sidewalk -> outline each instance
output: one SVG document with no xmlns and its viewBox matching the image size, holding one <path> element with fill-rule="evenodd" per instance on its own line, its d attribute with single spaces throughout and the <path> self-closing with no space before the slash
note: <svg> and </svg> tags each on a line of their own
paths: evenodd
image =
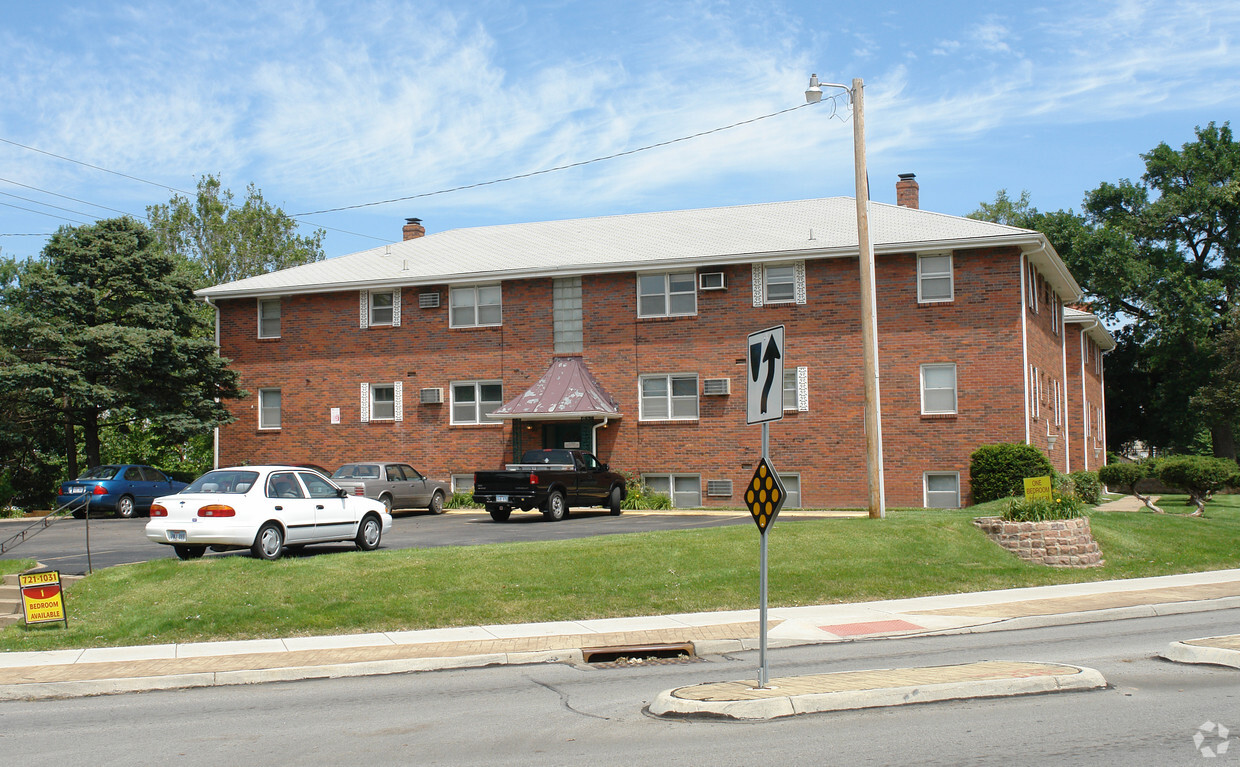
<svg viewBox="0 0 1240 767">
<path fill-rule="evenodd" d="M 689 645 L 696 656 L 758 649 L 759 627 L 756 609 L 740 611 L 298 638 L 0 654 L 0 700 L 69 697 L 134 691 L 398 673 L 426 670 L 545 662 L 586 663 L 597 653 L 655 654 L 667 646 Z M 856 639 L 999 630 L 1240 607 L 1240 569 L 1202 573 L 849 604 L 775 608 L 769 610 L 768 643 L 772 648 Z M 1075 666 L 1036 670 L 1010 665 L 991 668 L 913 669 L 915 676 L 891 676 L 877 686 L 873 678 L 845 680 L 843 689 L 887 697 L 910 680 L 921 686 L 983 683 L 987 695 L 1066 689 L 1076 682 L 1097 682 Z M 800 678 L 798 696 L 840 691 L 840 678 Z M 788 698 L 795 684 L 784 680 L 782 691 L 766 697 Z M 753 687 L 756 682 L 720 683 Z"/>
</svg>

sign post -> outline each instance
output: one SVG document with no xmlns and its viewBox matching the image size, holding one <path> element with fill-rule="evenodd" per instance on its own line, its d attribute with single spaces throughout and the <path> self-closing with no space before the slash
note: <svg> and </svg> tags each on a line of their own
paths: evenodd
<svg viewBox="0 0 1240 767">
<path fill-rule="evenodd" d="M 785 502 L 785 491 L 781 481 L 769 459 L 769 422 L 783 419 L 784 326 L 780 325 L 749 335 L 747 341 L 747 424 L 761 423 L 762 432 L 761 440 L 762 457 L 746 490 L 746 503 L 760 531 L 760 661 L 758 689 L 767 689 L 769 667 L 767 657 L 767 591 L 768 553 L 766 532 Z"/>
</svg>

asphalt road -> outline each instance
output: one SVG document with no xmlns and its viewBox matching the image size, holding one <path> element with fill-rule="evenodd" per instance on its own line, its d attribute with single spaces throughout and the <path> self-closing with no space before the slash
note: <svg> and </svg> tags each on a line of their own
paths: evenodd
<svg viewBox="0 0 1240 767">
<path fill-rule="evenodd" d="M 1240 761 L 1240 670 L 1176 664 L 1154 657 L 1169 641 L 1240 631 L 1240 610 L 967 635 L 874 640 L 771 650 L 772 677 L 840 671 L 1000 660 L 1026 660 L 1077 664 L 1099 669 L 1112 686 L 1096 691 L 939 703 L 800 716 L 755 723 L 701 719 L 655 719 L 642 710 L 662 690 L 704 682 L 755 678 L 758 654 L 746 652 L 682 663 L 623 666 L 545 664 L 174 691 L 63 700 L 0 703 L 0 750 L 8 764 L 209 765 L 256 762 L 268 765 L 589 765 L 593 766 L 674 765 L 718 767 L 768 765 L 1002 765 L 1013 767 L 1056 765 L 1202 765 L 1201 745 L 1216 750 L 1210 765 Z M 1217 724 L 1230 732 L 1221 739 Z"/>
<path fill-rule="evenodd" d="M 398 549 L 564 539 L 659 530 L 672 530 L 745 524 L 754 525 L 747 511 L 738 511 L 733 514 L 695 514 L 691 512 L 627 513 L 614 517 L 600 509 L 573 510 L 567 520 L 547 523 L 539 512 L 515 512 L 508 522 L 496 523 L 485 512 L 451 511 L 438 516 L 423 512 L 396 512 L 392 531 L 383 538 L 381 549 Z M 66 574 L 84 574 L 90 565 L 93 569 L 175 556 L 172 547 L 149 542 L 143 533 L 147 519 L 104 518 L 87 520 L 61 519 L 5 553 L 0 559 L 33 558 Z M 0 520 L 0 541 L 8 538 L 36 523 L 37 519 Z M 301 556 L 352 550 L 350 544 L 309 546 Z M 248 556 L 247 552 L 229 552 L 207 556 Z M 89 559 L 86 551 L 89 526 Z"/>
</svg>

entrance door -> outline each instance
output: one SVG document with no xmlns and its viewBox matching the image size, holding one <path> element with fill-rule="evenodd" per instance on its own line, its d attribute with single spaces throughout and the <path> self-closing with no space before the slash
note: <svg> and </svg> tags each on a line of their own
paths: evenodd
<svg viewBox="0 0 1240 767">
<path fill-rule="evenodd" d="M 563 422 L 550 422 L 543 425 L 543 444 L 545 448 L 558 449 L 580 449 L 588 451 L 592 451 L 592 445 L 583 442 L 583 432 L 588 433 L 580 421 L 567 421 Z"/>
</svg>

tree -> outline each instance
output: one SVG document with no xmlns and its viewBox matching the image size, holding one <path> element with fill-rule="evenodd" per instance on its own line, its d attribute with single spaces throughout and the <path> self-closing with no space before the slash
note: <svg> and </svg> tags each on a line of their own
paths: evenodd
<svg viewBox="0 0 1240 767">
<path fill-rule="evenodd" d="M 1157 475 L 1163 483 L 1183 490 L 1189 494 L 1189 502 L 1195 506 L 1195 511 L 1189 516 L 1204 517 L 1205 504 L 1213 495 L 1229 486 L 1240 486 L 1240 469 L 1235 461 L 1229 459 L 1194 456 L 1166 458 L 1157 464 Z"/>
<path fill-rule="evenodd" d="M 297 222 L 279 208 L 265 201 L 261 192 L 252 184 L 247 187 L 246 200 L 238 207 L 234 205 L 232 191 L 222 188 L 219 179 L 211 174 L 199 178 L 196 198 L 192 201 L 180 195 L 174 196 L 168 204 L 149 206 L 148 217 L 159 249 L 178 256 L 189 264 L 194 273 L 196 288 L 228 282 L 320 260 L 325 257 L 322 246 L 325 230 L 319 229 L 309 236 L 297 235 Z"/>
<path fill-rule="evenodd" d="M 47 415 L 55 412 L 62 435 L 63 452 L 70 476 L 77 473 L 77 428 L 81 429 L 88 463 L 100 464 L 100 430 L 103 423 L 114 426 L 148 422 L 165 443 L 177 443 L 231 419 L 222 399 L 239 397 L 235 374 L 217 354 L 212 336 L 195 304 L 191 279 L 171 255 L 156 248 L 149 228 L 125 216 L 79 227 L 63 227 L 50 238 L 39 259 L 20 264 L 15 284 L 6 287 L 0 321 L 0 354 L 6 355 L 0 373 L 0 397 L 14 398 L 18 413 L 29 413 L 28 432 L 47 434 Z"/>
<path fill-rule="evenodd" d="M 1086 195 L 1083 217 L 1066 210 L 1044 215 L 1030 206 L 1027 193 L 1014 202 L 1002 190 L 993 204 L 984 204 L 972 216 L 1036 229 L 1045 233 L 1085 291 L 1092 310 L 1115 327 L 1118 347 L 1108 358 L 1108 437 L 1111 448 L 1136 438 L 1155 446 L 1188 449 L 1204 427 L 1210 430 L 1214 455 L 1235 458 L 1236 409 L 1226 405 L 1226 380 L 1216 373 L 1228 360 L 1218 341 L 1228 326 L 1228 314 L 1240 297 L 1240 145 L 1234 143 L 1229 125 L 1196 128 L 1196 140 L 1176 150 L 1164 143 L 1142 156 L 1147 170 L 1139 182 L 1104 183 Z"/>
</svg>

